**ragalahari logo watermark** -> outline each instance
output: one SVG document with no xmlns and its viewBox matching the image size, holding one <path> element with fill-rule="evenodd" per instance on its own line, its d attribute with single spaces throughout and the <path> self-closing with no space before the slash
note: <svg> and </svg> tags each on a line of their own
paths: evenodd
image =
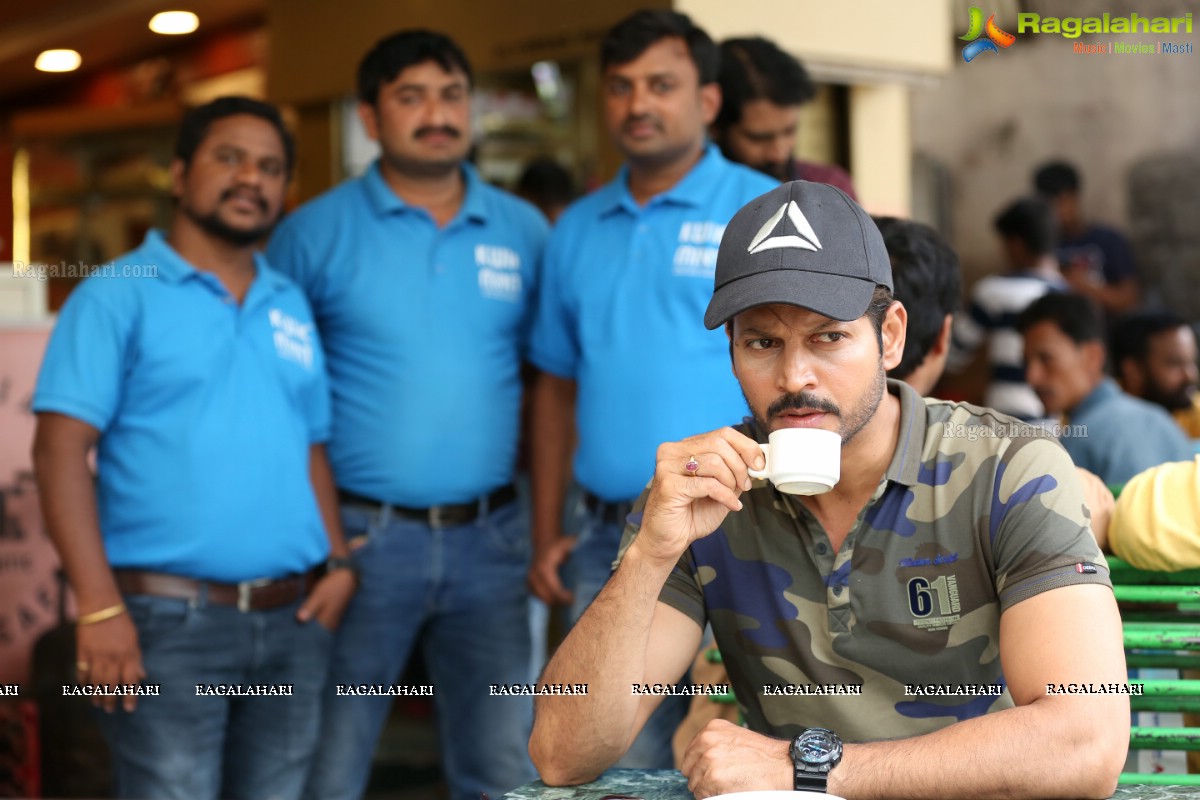
<svg viewBox="0 0 1200 800">
<path fill-rule="evenodd" d="M 1072 52 L 1086 55 L 1193 55 L 1193 41 L 1159 41 L 1101 39 L 1084 42 L 1077 41 L 1082 35 L 1109 37 L 1115 34 L 1167 34 L 1176 35 L 1193 33 L 1193 16 L 1191 12 L 1178 17 L 1145 17 L 1135 12 L 1126 17 L 1104 13 L 1100 16 L 1084 17 L 1056 17 L 1034 13 L 1018 13 L 1017 18 L 1017 34 L 1057 35 L 1072 42 Z"/>
<path fill-rule="evenodd" d="M 985 22 L 982 11 L 977 7 L 970 7 L 969 12 L 968 32 L 958 38 L 969 43 L 963 47 L 962 56 L 965 62 L 970 62 L 983 52 L 999 52 L 1001 48 L 1006 49 L 1016 41 L 1016 36 L 999 28 L 995 21 L 995 14 L 990 15 Z"/>
</svg>

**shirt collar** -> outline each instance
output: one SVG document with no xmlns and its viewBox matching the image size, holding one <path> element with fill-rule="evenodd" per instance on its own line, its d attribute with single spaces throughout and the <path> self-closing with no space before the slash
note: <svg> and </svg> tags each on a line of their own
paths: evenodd
<svg viewBox="0 0 1200 800">
<path fill-rule="evenodd" d="M 706 142 L 703 154 L 699 160 L 685 176 L 673 186 L 650 199 L 643 207 L 634 200 L 628 186 L 629 168 L 627 164 L 622 165 L 615 179 L 600 191 L 604 192 L 601 215 L 623 210 L 635 215 L 640 213 L 642 209 L 656 204 L 667 203 L 697 207 L 708 199 L 708 189 L 716 174 L 728 163 L 714 142 Z"/>
<path fill-rule="evenodd" d="M 901 406 L 898 436 L 894 453 L 885 475 L 885 479 L 912 487 L 918 483 L 927 430 L 927 411 L 924 399 L 908 383 L 888 378 L 887 387 L 889 393 L 898 396 Z"/>
<path fill-rule="evenodd" d="M 1104 378 L 1076 407 L 1069 412 L 1070 418 L 1076 418 L 1097 406 L 1101 405 L 1116 396 L 1120 390 L 1114 381 L 1110 378 Z"/>
<path fill-rule="evenodd" d="M 377 215 L 384 216 L 395 213 L 418 211 L 425 214 L 424 209 L 410 205 L 397 195 L 387 183 L 381 172 L 378 158 L 363 175 L 362 184 L 368 200 Z M 483 182 L 474 166 L 464 161 L 460 167 L 464 179 L 465 191 L 463 203 L 455 219 L 470 219 L 478 221 L 486 221 L 487 217 L 485 200 L 481 190 Z"/>
<path fill-rule="evenodd" d="M 138 256 L 146 256 L 156 266 L 158 276 L 171 282 L 179 283 L 197 275 L 198 271 L 178 254 L 167 242 L 163 231 L 156 229 L 150 229 L 147 233 L 142 245 L 139 249 Z"/>
<path fill-rule="evenodd" d="M 167 241 L 163 232 L 157 228 L 148 231 L 137 257 L 145 257 L 157 267 L 158 277 L 177 284 L 190 279 L 200 279 L 209 274 L 197 269 L 179 254 Z M 253 255 L 256 273 L 251 289 L 260 284 L 267 290 L 272 291 L 289 286 L 288 279 L 280 273 L 270 268 L 262 253 L 256 251 Z"/>
</svg>

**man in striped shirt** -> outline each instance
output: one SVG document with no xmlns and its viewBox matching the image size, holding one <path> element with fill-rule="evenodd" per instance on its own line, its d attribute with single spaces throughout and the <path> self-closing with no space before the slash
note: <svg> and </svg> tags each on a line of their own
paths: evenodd
<svg viewBox="0 0 1200 800">
<path fill-rule="evenodd" d="M 1012 203 L 995 218 L 994 226 L 1000 238 L 1010 270 L 1007 274 L 987 276 L 975 284 L 966 314 L 957 315 L 954 321 L 951 352 L 947 365 L 950 372 L 961 372 L 971 363 L 980 347 L 986 342 L 990 376 L 982 404 L 1024 420 L 1035 420 L 1044 416 L 1041 401 L 1025 381 L 1023 361 L 1023 340 L 1015 325 L 1016 318 L 1029 304 L 1048 292 L 1067 290 L 1055 257 L 1055 225 L 1051 210 L 1045 202 L 1036 198 L 1023 198 Z"/>
</svg>

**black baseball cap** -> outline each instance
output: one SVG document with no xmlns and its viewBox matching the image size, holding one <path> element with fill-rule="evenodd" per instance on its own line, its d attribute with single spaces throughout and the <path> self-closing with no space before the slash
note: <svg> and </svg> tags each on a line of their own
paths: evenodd
<svg viewBox="0 0 1200 800">
<path fill-rule="evenodd" d="M 780 303 L 800 306 L 836 320 L 851 321 L 865 314 L 877 285 L 893 288 L 891 265 L 882 236 L 868 214 L 840 189 L 821 183 L 792 180 L 751 201 L 736 213 L 723 234 L 717 256 L 714 292 L 705 315 L 706 328 L 715 329 L 743 311 L 759 305 Z"/>
</svg>

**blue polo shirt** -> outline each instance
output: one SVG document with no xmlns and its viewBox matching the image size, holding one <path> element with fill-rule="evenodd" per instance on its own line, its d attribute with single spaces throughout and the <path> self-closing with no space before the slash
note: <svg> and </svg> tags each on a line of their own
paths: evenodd
<svg viewBox="0 0 1200 800">
<path fill-rule="evenodd" d="M 328 358 L 333 400 L 333 429 L 329 452 L 338 486 L 354 493 L 399 505 L 418 508 L 473 500 L 512 480 L 518 439 L 521 390 L 519 371 L 547 226 L 541 214 L 531 205 L 483 182 L 472 167 L 465 165 L 466 195 L 458 215 L 441 229 L 425 209 L 405 203 L 387 185 L 376 163 L 360 178 L 343 183 L 293 212 L 276 231 L 267 250 L 272 264 L 297 280 L 312 304 Z"/>
<path fill-rule="evenodd" d="M 256 256 L 256 275 L 240 307 L 213 274 L 196 270 L 173 250 L 158 231 L 150 231 L 141 247 L 117 259 L 116 264 L 157 266 L 157 278 L 88 278 L 74 290 L 59 316 L 46 352 L 33 400 L 34 412 L 54 412 L 75 418 L 101 431 L 97 447 L 97 496 L 101 532 L 110 565 L 229 582 L 303 572 L 326 558 L 329 546 L 309 478 L 309 445 L 325 441 L 329 432 L 329 399 L 322 352 L 306 300 L 294 285 Z"/>
<path fill-rule="evenodd" d="M 636 498 L 653 473 L 657 445 L 740 422 L 748 410 L 732 370 L 725 330 L 707 331 L 702 320 L 713 291 L 717 249 L 726 224 L 744 204 L 779 185 L 755 170 L 727 161 L 711 143 L 696 166 L 675 186 L 639 207 L 628 190 L 628 171 L 624 167 L 613 182 L 570 206 L 557 223 L 549 241 L 529 357 L 539 369 L 577 382 L 576 414 L 579 439 L 574 466 L 576 479 L 591 493 L 612 502 Z"/>
<path fill-rule="evenodd" d="M 1163 408 L 1123 392 L 1111 378 L 1106 378 L 1069 414 L 1069 421 L 1060 440 L 1076 465 L 1095 473 L 1107 484 L 1122 484 L 1140 472 L 1163 463 L 1190 460 L 1193 453 L 1192 445 L 1184 433 Z"/>
</svg>

